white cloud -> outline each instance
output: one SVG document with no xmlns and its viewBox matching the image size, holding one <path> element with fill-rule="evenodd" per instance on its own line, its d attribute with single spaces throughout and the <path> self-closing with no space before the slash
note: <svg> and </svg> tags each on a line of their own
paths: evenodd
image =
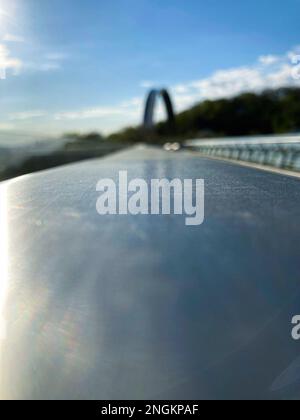
<svg viewBox="0 0 300 420">
<path fill-rule="evenodd" d="M 54 115 L 55 120 L 70 120 L 87 119 L 102 118 L 106 117 L 119 116 L 124 114 L 127 112 L 125 108 L 113 107 L 97 107 L 93 108 L 90 108 L 74 111 L 61 112 Z"/>
<path fill-rule="evenodd" d="M 254 68 L 241 67 L 232 69 L 218 71 L 208 78 L 193 82 L 187 85 L 187 90 L 186 94 L 196 95 L 196 99 L 215 99 L 223 97 L 233 96 L 245 90 L 252 90 L 258 88 L 262 88 L 262 82 L 259 71 L 258 69 Z M 176 94 L 180 97 L 182 95 Z"/>
<path fill-rule="evenodd" d="M 58 52 L 46 52 L 48 53 L 41 54 L 40 58 L 36 60 L 31 62 L 27 62 L 25 66 L 28 69 L 32 71 L 43 72 L 51 72 L 61 70 L 63 67 L 63 62 L 69 57 L 66 53 Z"/>
<path fill-rule="evenodd" d="M 2 17 L 6 17 L 11 18 L 10 14 L 5 10 L 1 7 L 2 5 L 1 3 L 0 10 L 0 18 Z"/>
<path fill-rule="evenodd" d="M 186 94 L 188 91 L 188 87 L 184 85 L 177 85 L 173 87 L 173 92 L 175 92 L 177 94 Z"/>
<path fill-rule="evenodd" d="M 24 63 L 23 66 L 24 69 L 29 71 L 36 72 L 46 72 L 44 73 L 57 71 L 62 69 L 62 67 L 61 63 L 53 61 L 54 62 L 48 61 L 44 61 L 44 63 L 41 59 L 41 61 L 29 61 Z"/>
<path fill-rule="evenodd" d="M 282 56 L 267 55 L 258 58 L 257 62 L 252 65 L 228 69 L 219 70 L 206 78 L 179 84 L 170 87 L 171 92 L 176 111 L 182 111 L 197 103 L 207 99 L 216 99 L 233 97 L 244 92 L 260 92 L 266 89 L 274 89 L 286 86 L 300 86 L 300 80 L 296 80 L 292 77 L 294 65 L 291 61 L 290 57 L 294 50 Z M 111 119 L 112 128 L 121 121 L 126 121 L 137 124 L 141 122 L 141 118 L 144 106 L 145 98 L 140 96 L 122 102 L 113 106 L 108 106 L 92 107 L 79 110 L 62 112 L 55 114 L 54 118 L 61 121 L 66 120 L 73 121 L 77 120 L 102 119 L 105 124 Z M 163 119 L 165 112 L 160 102 L 156 114 L 156 119 Z M 139 85 L 147 88 L 154 87 L 154 82 L 148 81 L 144 81 Z"/>
<path fill-rule="evenodd" d="M 32 110 L 34 111 L 28 111 L 13 113 L 9 114 L 8 118 L 12 121 L 17 121 L 17 120 L 21 121 L 34 119 L 35 118 L 39 118 L 44 116 L 48 114 L 44 111 L 36 110 Z"/>
<path fill-rule="evenodd" d="M 3 43 L 0 43 L 0 79 L 6 79 L 8 70 L 12 70 L 13 74 L 15 75 L 19 74 L 21 70 L 25 70 L 36 72 L 51 72 L 60 70 L 62 67 L 62 62 L 67 58 L 66 54 L 56 52 L 46 53 L 41 53 L 37 58 L 20 60 L 22 59 L 12 56 L 10 43 L 23 43 L 26 41 L 23 37 L 6 33 L 3 38 Z"/>
<path fill-rule="evenodd" d="M 275 55 L 267 55 L 259 57 L 259 61 L 261 64 L 266 66 L 274 64 L 280 61 L 280 57 Z"/>
<path fill-rule="evenodd" d="M 300 55 L 300 48 L 296 48 L 281 56 L 267 55 L 258 58 L 256 62 L 251 65 L 219 70 L 207 77 L 197 80 L 184 82 L 169 87 L 176 110 L 180 112 L 195 104 L 207 99 L 229 98 L 245 92 L 260 92 L 266 89 L 275 89 L 287 86 L 300 86 L 300 77 L 295 79 L 295 66 L 300 60 L 295 63 L 291 62 L 293 57 Z M 98 127 L 107 133 L 128 125 L 141 123 L 145 100 L 144 94 L 110 106 L 93 106 L 80 109 L 67 110 L 48 115 L 56 126 L 67 127 L 82 127 L 86 129 Z M 62 57 L 55 53 L 42 56 L 48 62 L 34 66 L 34 70 L 51 71 L 60 68 Z M 44 111 L 28 111 L 9 115 L 11 120 L 21 120 L 37 118 L 46 115 Z M 165 113 L 161 102 L 156 110 L 156 119 L 162 119 Z M 148 88 L 158 86 L 152 82 L 146 81 L 140 84 Z"/>
<path fill-rule="evenodd" d="M 47 72 L 59 70 L 62 68 L 61 64 L 56 62 L 47 62 L 37 66 L 36 69 L 42 71 Z"/>
<path fill-rule="evenodd" d="M 244 92 L 260 92 L 266 89 L 275 89 L 288 86 L 300 86 L 300 80 L 292 76 L 295 74 L 295 65 L 300 63 L 300 45 L 285 54 L 281 55 L 273 55 L 271 54 L 260 56 L 254 64 L 247 66 L 219 70 L 212 74 L 208 77 L 193 81 L 177 84 L 169 88 L 177 111 L 181 111 L 195 104 L 207 99 L 213 100 L 216 99 L 233 97 Z M 152 87 L 155 85 L 148 81 L 140 83 L 140 86 L 147 87 Z"/>
<path fill-rule="evenodd" d="M 266 89 L 276 89 L 281 87 L 296 86 L 300 86 L 300 80 L 293 77 L 296 64 L 300 63 L 300 50 L 297 46 L 295 49 L 281 56 L 269 55 L 259 57 L 256 63 L 252 65 L 217 71 L 210 76 L 206 78 L 190 82 L 183 83 L 170 88 L 177 110 L 181 111 L 198 102 L 208 99 L 212 100 L 223 98 L 229 98 L 245 92 L 260 92 Z M 299 59 L 295 61 L 295 57 L 299 57 Z M 294 56 L 294 62 L 291 60 Z"/>
<path fill-rule="evenodd" d="M 143 107 L 143 97 L 135 97 L 129 100 L 124 101 L 114 106 L 102 106 L 96 107 L 86 108 L 79 110 L 56 113 L 53 117 L 57 120 L 82 120 L 86 119 L 107 118 L 115 118 L 124 117 L 130 119 L 134 119 L 138 120 L 140 114 Z"/>
<path fill-rule="evenodd" d="M 142 88 L 146 89 L 150 89 L 156 86 L 157 85 L 154 81 L 146 80 L 145 81 L 141 81 L 139 85 Z"/>
<path fill-rule="evenodd" d="M 4 35 L 3 40 L 5 42 L 19 43 L 23 43 L 25 42 L 25 38 L 21 36 L 7 33 L 7 34 Z"/>
<path fill-rule="evenodd" d="M 11 56 L 10 50 L 5 45 L 1 44 L 0 45 L 0 79 L 6 79 L 7 75 L 7 73 L 10 69 L 15 75 L 19 72 L 23 65 L 22 61 L 19 59 Z"/>
<path fill-rule="evenodd" d="M 67 57 L 67 55 L 63 53 L 57 52 L 53 52 L 45 54 L 45 59 L 49 61 L 62 61 L 66 59 Z"/>
<path fill-rule="evenodd" d="M 143 105 L 143 98 L 141 97 L 135 97 L 131 99 L 123 102 L 120 105 L 121 108 L 126 108 L 139 107 Z"/>
</svg>

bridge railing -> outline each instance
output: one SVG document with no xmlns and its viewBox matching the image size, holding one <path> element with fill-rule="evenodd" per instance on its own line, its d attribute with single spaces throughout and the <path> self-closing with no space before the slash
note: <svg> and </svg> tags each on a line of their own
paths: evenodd
<svg viewBox="0 0 300 420">
<path fill-rule="evenodd" d="M 300 136 L 298 137 L 289 137 L 285 138 L 275 137 L 273 139 L 269 137 L 252 139 L 246 140 L 247 139 L 209 140 L 192 140 L 186 142 L 185 147 L 199 152 L 205 156 L 211 157 L 215 157 L 269 166 L 281 169 L 290 170 L 300 172 Z"/>
</svg>

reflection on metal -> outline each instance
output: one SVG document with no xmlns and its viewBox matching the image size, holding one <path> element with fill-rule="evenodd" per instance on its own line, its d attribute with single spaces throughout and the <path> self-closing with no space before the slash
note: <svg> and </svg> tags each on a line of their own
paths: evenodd
<svg viewBox="0 0 300 420">
<path fill-rule="evenodd" d="M 299 313 L 300 287 L 299 277 L 300 217 L 299 180 L 270 174 L 195 156 L 191 153 L 169 153 L 157 148 L 139 146 L 101 160 L 93 160 L 21 178 L 7 184 L 6 204 L 1 200 L 3 221 L 8 210 L 9 268 L 9 283 L 5 306 L 7 337 L 1 346 L 0 369 L 0 399 L 76 399 L 106 400 L 247 399 L 300 398 L 300 383 L 293 371 L 298 366 L 294 362 L 299 356 L 299 345 L 291 338 L 292 316 Z M 153 179 L 196 179 L 200 177 L 206 180 L 206 221 L 200 228 L 186 228 L 180 216 L 166 215 L 157 217 L 135 216 L 97 216 L 95 186 L 98 179 L 110 178 L 117 180 L 118 170 L 129 169 L 131 178 L 143 178 L 148 184 Z M 1 243 L 6 255 L 6 243 L 1 232 Z M 1 267 L 2 275 L 8 272 Z"/>
<path fill-rule="evenodd" d="M 162 97 L 164 103 L 166 108 L 168 118 L 168 122 L 171 128 L 174 124 L 174 111 L 170 95 L 166 89 L 160 90 L 151 90 L 147 98 L 145 111 L 144 118 L 144 128 L 149 129 L 153 128 L 154 124 L 154 117 L 155 105 L 158 97 Z"/>
<path fill-rule="evenodd" d="M 8 236 L 7 231 L 8 227 L 7 216 L 7 206 L 6 187 L 5 183 L 0 186 L 0 244 L 0 342 L 5 339 L 6 333 L 6 329 L 5 325 L 4 314 L 3 315 L 7 291 L 8 273 Z"/>
<path fill-rule="evenodd" d="M 164 150 L 168 151 L 175 152 L 179 151 L 181 148 L 181 147 L 180 143 L 177 142 L 173 143 L 169 143 L 169 142 L 164 145 Z"/>
<path fill-rule="evenodd" d="M 193 140 L 186 142 L 186 147 L 200 152 L 205 156 L 231 159 L 243 162 L 269 166 L 280 169 L 296 171 L 300 171 L 300 136 L 274 136 L 272 137 L 235 138 L 212 140 Z"/>
</svg>

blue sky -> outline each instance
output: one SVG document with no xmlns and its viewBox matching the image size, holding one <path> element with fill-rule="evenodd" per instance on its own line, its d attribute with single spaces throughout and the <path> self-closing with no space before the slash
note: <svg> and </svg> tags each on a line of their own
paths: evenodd
<svg viewBox="0 0 300 420">
<path fill-rule="evenodd" d="M 98 130 L 107 133 L 140 121 L 143 99 L 150 86 L 168 86 L 172 92 L 177 109 L 181 110 L 205 98 L 228 97 L 245 90 L 258 91 L 266 87 L 299 84 L 299 80 L 291 76 L 292 68 L 298 63 L 294 59 L 300 51 L 299 0 L 243 0 L 185 0 L 0 0 L 0 65 L 2 69 L 0 84 L 0 129 L 22 130 L 56 134 L 68 131 L 83 131 Z"/>
</svg>

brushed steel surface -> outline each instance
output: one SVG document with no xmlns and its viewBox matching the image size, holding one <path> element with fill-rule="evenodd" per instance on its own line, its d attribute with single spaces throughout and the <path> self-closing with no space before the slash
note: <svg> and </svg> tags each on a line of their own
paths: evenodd
<svg viewBox="0 0 300 420">
<path fill-rule="evenodd" d="M 300 398 L 300 343 L 291 338 L 291 318 L 300 312 L 300 285 L 299 268 L 300 246 L 300 180 L 202 158 L 185 152 L 172 154 L 154 148 L 138 147 L 106 158 L 89 161 L 23 177 L 1 185 L 1 230 L 0 309 L 5 320 L 6 336 L 0 343 L 0 399 L 155 399 Z M 197 227 L 185 227 L 184 216 L 99 216 L 96 211 L 96 184 L 99 179 L 110 177 L 117 180 L 119 170 L 127 170 L 130 178 L 205 178 L 205 223 Z"/>
</svg>

